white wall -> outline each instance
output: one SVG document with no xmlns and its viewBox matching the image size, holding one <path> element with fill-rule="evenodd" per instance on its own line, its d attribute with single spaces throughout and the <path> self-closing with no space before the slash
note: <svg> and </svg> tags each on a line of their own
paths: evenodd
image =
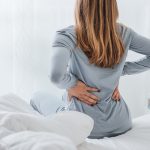
<svg viewBox="0 0 150 150">
<path fill-rule="evenodd" d="M 141 74 L 123 77 L 121 78 L 120 85 L 120 89 L 122 94 L 126 100 L 133 116 L 134 117 L 139 116 L 147 112 L 147 101 L 150 91 L 150 78 L 149 80 L 150 71 Z M 146 0 L 120 0 L 118 2 L 120 14 L 120 21 L 133 28 L 136 32 L 149 38 L 150 38 L 150 1 Z M 143 56 L 131 51 L 130 50 L 128 56 L 127 60 L 132 61 L 136 60 L 141 57 Z"/>
<path fill-rule="evenodd" d="M 33 92 L 39 90 L 44 90 L 51 91 L 57 94 L 57 93 L 63 91 L 58 89 L 53 85 L 50 82 L 48 78 L 49 63 L 50 47 L 51 41 L 56 30 L 66 26 L 73 22 L 73 12 L 72 8 L 73 4 L 73 1 L 67 0 L 59 1 L 61 0 L 43 0 L 45 1 L 39 0 L 14 0 L 13 6 L 13 12 L 12 10 L 13 16 L 14 46 L 14 67 L 13 74 L 14 72 L 13 81 L 13 85 L 15 85 L 13 90 L 18 94 L 29 100 L 30 97 Z"/>
<path fill-rule="evenodd" d="M 74 23 L 73 13 L 75 0 L 0 0 L 0 68 L 1 72 L 0 79 L 0 94 L 3 94 L 12 91 L 24 98 L 28 101 L 31 95 L 34 91 L 40 90 L 51 91 L 54 93 L 59 94 L 63 92 L 51 84 L 48 78 L 49 62 L 50 48 L 50 44 L 53 38 L 54 33 L 56 30 Z M 148 79 L 150 72 L 147 72 L 142 74 L 133 76 L 123 77 L 120 82 L 120 88 L 121 92 L 129 105 L 133 116 L 134 117 L 144 114 L 146 110 L 146 100 L 148 96 L 150 87 L 148 85 L 150 81 L 146 79 Z M 140 33 L 150 38 L 150 25 L 149 8 L 150 2 L 147 0 L 118 0 L 119 7 L 120 11 L 120 21 L 131 27 Z M 139 55 L 133 53 L 129 53 L 128 60 L 133 60 L 139 58 Z"/>
<path fill-rule="evenodd" d="M 12 39 L 12 23 L 11 11 L 11 6 L 9 2 L 11 1 L 7 0 L 0 0 L 0 94 L 4 93 L 2 94 L 9 92 L 7 91 L 12 91 L 12 58 L 12 44 L 13 46 Z"/>
</svg>

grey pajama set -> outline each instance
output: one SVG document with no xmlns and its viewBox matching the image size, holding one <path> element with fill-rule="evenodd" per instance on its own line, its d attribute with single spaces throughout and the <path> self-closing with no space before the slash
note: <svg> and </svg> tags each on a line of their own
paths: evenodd
<svg viewBox="0 0 150 150">
<path fill-rule="evenodd" d="M 124 75 L 128 75 L 142 72 L 150 69 L 150 39 L 138 34 L 132 29 L 118 22 L 119 26 L 119 33 L 122 39 L 125 48 L 125 52 L 119 64 L 116 65 L 112 68 L 104 68 L 98 67 L 93 64 L 89 64 L 88 58 L 81 49 L 76 47 L 76 38 L 74 25 L 71 25 L 56 31 L 51 47 L 51 51 L 52 55 L 51 62 L 52 67 L 48 75 L 51 82 L 61 89 L 65 89 L 66 95 L 66 99 L 67 105 L 66 110 L 70 111 L 71 110 L 79 111 L 88 115 L 94 119 L 94 127 L 89 137 L 87 138 L 99 138 L 116 136 L 126 132 L 132 128 L 132 124 L 131 115 L 127 105 L 124 100 L 122 95 L 120 101 L 116 101 L 112 99 L 112 95 L 114 90 L 118 84 L 120 77 Z M 91 87 L 95 87 L 101 90 L 100 92 L 91 92 L 95 95 L 99 97 L 98 103 L 96 105 L 92 106 L 80 101 L 76 97 L 72 97 L 70 103 L 68 100 L 67 89 L 76 85 L 77 80 L 80 80 L 86 84 Z M 146 55 L 145 57 L 137 61 L 131 62 L 126 62 L 128 50 L 131 50 L 138 53 Z"/>
</svg>

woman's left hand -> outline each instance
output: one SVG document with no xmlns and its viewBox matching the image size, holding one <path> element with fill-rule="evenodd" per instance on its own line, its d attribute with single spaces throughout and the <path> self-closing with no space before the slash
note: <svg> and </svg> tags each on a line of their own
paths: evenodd
<svg viewBox="0 0 150 150">
<path fill-rule="evenodd" d="M 120 96 L 121 98 L 120 93 L 118 87 L 119 86 L 117 86 L 114 91 L 112 96 L 113 100 L 120 101 Z"/>
</svg>

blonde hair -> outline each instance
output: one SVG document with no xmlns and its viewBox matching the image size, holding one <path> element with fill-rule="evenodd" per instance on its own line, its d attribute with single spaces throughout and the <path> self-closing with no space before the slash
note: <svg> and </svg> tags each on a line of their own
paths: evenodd
<svg viewBox="0 0 150 150">
<path fill-rule="evenodd" d="M 89 58 L 89 62 L 101 67 L 105 68 L 108 67 L 113 67 L 114 65 L 119 63 L 121 58 L 123 55 L 125 50 L 124 49 L 123 43 L 118 33 L 118 25 L 117 21 L 118 17 L 118 8 L 116 0 L 76 0 L 75 11 L 75 28 L 77 40 L 77 46 L 80 47 L 87 56 Z"/>
</svg>

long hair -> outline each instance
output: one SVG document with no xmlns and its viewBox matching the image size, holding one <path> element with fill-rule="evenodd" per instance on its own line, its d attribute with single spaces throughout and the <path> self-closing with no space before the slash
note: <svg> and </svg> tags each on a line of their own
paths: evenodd
<svg viewBox="0 0 150 150">
<path fill-rule="evenodd" d="M 103 68 L 109 68 L 114 66 L 114 65 L 119 63 L 121 58 L 123 55 L 125 50 L 123 44 L 123 43 L 118 31 L 118 25 L 117 20 L 119 15 L 118 14 L 118 8 L 116 0 L 76 0 L 75 11 L 75 28 L 77 40 L 77 47 L 81 48 L 88 58 L 90 63 L 99 66 Z"/>
</svg>

